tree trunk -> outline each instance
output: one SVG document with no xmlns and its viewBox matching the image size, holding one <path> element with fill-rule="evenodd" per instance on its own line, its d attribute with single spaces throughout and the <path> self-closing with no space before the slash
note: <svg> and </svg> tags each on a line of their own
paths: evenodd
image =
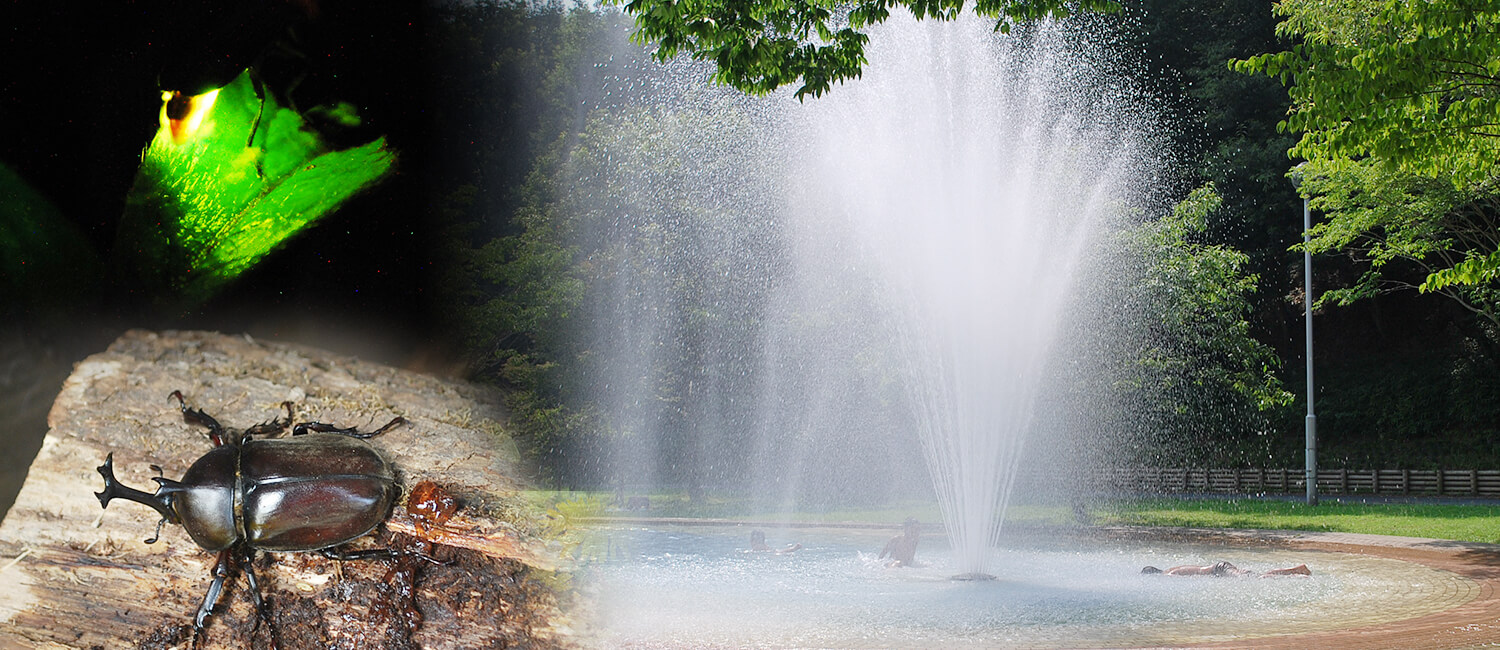
<svg viewBox="0 0 1500 650">
<path fill-rule="evenodd" d="M 170 393 L 179 389 L 188 401 L 234 431 L 286 415 L 282 402 L 291 402 L 297 422 L 314 421 L 371 431 L 399 414 L 409 422 L 369 441 L 397 467 L 404 494 L 387 523 L 347 548 L 414 547 L 420 538 L 435 543 L 430 554 L 444 565 L 414 558 L 336 561 L 314 553 L 260 553 L 253 572 L 268 599 L 273 625 L 259 624 L 243 568 L 232 572 L 204 633 L 204 648 L 270 647 L 273 631 L 281 648 L 392 648 L 551 647 L 563 644 L 554 594 L 546 585 L 554 568 L 536 518 L 517 495 L 519 475 L 514 447 L 502 431 L 503 411 L 493 396 L 474 386 L 442 380 L 314 350 L 210 333 L 132 331 L 76 366 L 50 411 L 48 433 L 12 509 L 0 525 L 0 648 L 190 648 L 193 618 L 211 582 L 216 554 L 199 549 L 179 526 L 167 525 L 156 544 L 145 544 L 160 517 L 148 507 L 116 499 L 103 511 L 94 495 L 104 484 L 96 468 L 113 452 L 115 473 L 123 484 L 152 492 L 153 463 L 174 480 L 212 446 L 202 426 L 186 423 Z M 433 481 L 461 500 L 459 514 L 438 528 L 413 518 L 404 507 L 405 490 L 423 480 Z"/>
</svg>

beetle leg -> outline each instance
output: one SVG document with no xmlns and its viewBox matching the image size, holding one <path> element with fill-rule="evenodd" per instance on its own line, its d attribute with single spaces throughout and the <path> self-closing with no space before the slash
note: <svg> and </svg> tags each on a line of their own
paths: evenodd
<svg viewBox="0 0 1500 650">
<path fill-rule="evenodd" d="M 207 428 L 211 439 L 216 447 L 225 445 L 223 427 L 213 417 L 198 409 L 190 409 L 186 406 L 184 397 L 180 390 L 174 390 L 168 397 L 177 399 L 184 421 L 190 424 L 196 424 Z"/>
<path fill-rule="evenodd" d="M 212 571 L 214 578 L 194 619 L 194 648 L 198 647 L 201 643 L 202 637 L 207 619 L 213 612 L 230 571 L 231 551 L 227 549 L 219 552 L 217 561 Z"/>
<path fill-rule="evenodd" d="M 165 523 L 167 523 L 167 519 L 164 517 L 159 520 L 154 535 L 150 538 L 142 541 L 147 544 L 153 544 L 159 541 L 161 531 Z"/>
<path fill-rule="evenodd" d="M 405 551 L 387 548 L 365 549 L 350 551 L 342 551 L 335 547 L 329 547 L 317 551 L 322 555 L 331 559 L 342 560 L 393 559 L 402 556 L 414 556 L 435 565 L 446 566 L 451 564 L 421 552 Z"/>
<path fill-rule="evenodd" d="M 413 544 L 407 549 L 400 551 L 401 555 L 418 558 L 436 566 L 448 566 L 454 563 L 451 561 L 439 560 L 428 553 L 433 547 L 432 543 L 426 540 L 419 538 L 415 538 L 417 543 Z"/>
<path fill-rule="evenodd" d="M 399 552 L 388 548 L 366 549 L 351 551 L 340 551 L 335 546 L 318 550 L 322 556 L 332 559 L 344 561 L 353 560 L 382 559 L 389 559 L 398 556 Z"/>
<path fill-rule="evenodd" d="M 265 436 L 270 436 L 282 433 L 291 424 L 294 417 L 293 407 L 291 401 L 286 401 L 281 404 L 287 411 L 287 417 L 284 419 L 275 419 L 256 425 L 245 430 L 242 437 L 242 440 L 258 435 Z"/>
<path fill-rule="evenodd" d="M 247 549 L 241 560 L 256 609 L 257 621 L 251 632 L 251 639 L 263 621 L 266 625 L 270 638 L 270 647 L 274 650 L 278 648 L 277 632 L 268 603 L 263 597 L 255 573 L 253 565 L 255 549 Z"/>
<path fill-rule="evenodd" d="M 304 435 L 311 432 L 339 434 L 362 439 L 367 439 L 381 434 L 393 428 L 408 423 L 403 417 L 396 417 L 385 425 L 374 431 L 366 433 L 361 433 L 355 427 L 345 428 L 339 428 L 333 425 L 316 422 L 299 423 L 293 429 L 293 435 Z"/>
</svg>

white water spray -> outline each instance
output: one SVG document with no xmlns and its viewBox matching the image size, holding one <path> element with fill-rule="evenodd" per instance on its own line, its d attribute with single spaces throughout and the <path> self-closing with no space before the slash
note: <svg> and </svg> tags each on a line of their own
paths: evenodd
<svg viewBox="0 0 1500 650">
<path fill-rule="evenodd" d="M 813 108 L 816 169 L 812 183 L 854 223 L 878 257 L 897 318 L 908 388 L 926 457 L 960 571 L 981 574 L 1000 531 L 1047 364 L 1086 247 L 1101 221 L 1119 210 L 1125 186 L 1141 168 L 1136 134 L 1120 126 L 1119 112 L 1137 110 L 1103 88 L 1089 66 L 1088 48 L 1055 26 L 1042 27 L 1022 39 L 996 37 L 979 18 L 944 25 L 895 21 L 874 39 L 866 78 L 839 88 Z"/>
<path fill-rule="evenodd" d="M 1087 43 L 1087 28 L 1046 25 L 1003 37 L 980 17 L 946 23 L 895 17 L 873 35 L 865 76 L 802 104 L 787 95 L 756 99 L 702 86 L 703 67 L 680 63 L 630 107 L 616 107 L 573 154 L 569 199 L 594 278 L 588 351 L 599 400 L 613 429 L 612 474 L 623 488 L 738 492 L 758 502 L 802 508 L 885 502 L 917 492 L 924 455 L 962 573 L 982 573 L 1003 521 L 1050 358 L 1089 243 L 1140 182 L 1150 157 L 1139 144 L 1144 110 L 1106 71 L 1109 52 Z"/>
</svg>

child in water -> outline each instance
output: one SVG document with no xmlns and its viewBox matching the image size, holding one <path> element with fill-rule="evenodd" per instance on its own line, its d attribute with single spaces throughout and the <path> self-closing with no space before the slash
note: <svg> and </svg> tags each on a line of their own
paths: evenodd
<svg viewBox="0 0 1500 650">
<path fill-rule="evenodd" d="M 1185 565 L 1170 568 L 1164 571 L 1153 566 L 1146 566 L 1141 570 L 1141 574 L 1158 574 L 1178 576 L 1200 576 L 1204 575 L 1220 577 L 1256 575 L 1254 571 L 1241 569 L 1226 561 L 1221 561 L 1212 565 L 1202 566 Z M 1304 563 L 1294 567 L 1275 569 L 1258 574 L 1263 577 L 1297 575 L 1310 576 L 1312 572 Z"/>
<path fill-rule="evenodd" d="M 766 544 L 765 535 L 761 530 L 755 530 L 751 532 L 751 547 L 748 551 L 756 553 L 774 551 Z M 773 552 L 777 554 L 787 554 L 795 552 L 802 549 L 801 543 L 794 543 Z"/>
<path fill-rule="evenodd" d="M 880 553 L 879 558 L 883 559 L 889 556 L 893 561 L 892 566 L 901 567 L 907 567 L 918 566 L 914 556 L 920 537 L 920 523 L 914 518 L 907 518 L 903 525 L 903 534 L 894 537 L 888 542 Z"/>
</svg>

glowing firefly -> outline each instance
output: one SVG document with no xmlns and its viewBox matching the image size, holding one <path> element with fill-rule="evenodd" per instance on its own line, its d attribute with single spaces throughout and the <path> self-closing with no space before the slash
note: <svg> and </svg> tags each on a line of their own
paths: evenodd
<svg viewBox="0 0 1500 650">
<path fill-rule="evenodd" d="M 205 116 L 211 109 L 219 92 L 218 88 L 199 95 L 187 95 L 178 91 L 162 91 L 163 104 L 159 115 L 161 126 L 169 132 L 174 143 L 178 145 L 183 144 L 197 132 Z"/>
</svg>

